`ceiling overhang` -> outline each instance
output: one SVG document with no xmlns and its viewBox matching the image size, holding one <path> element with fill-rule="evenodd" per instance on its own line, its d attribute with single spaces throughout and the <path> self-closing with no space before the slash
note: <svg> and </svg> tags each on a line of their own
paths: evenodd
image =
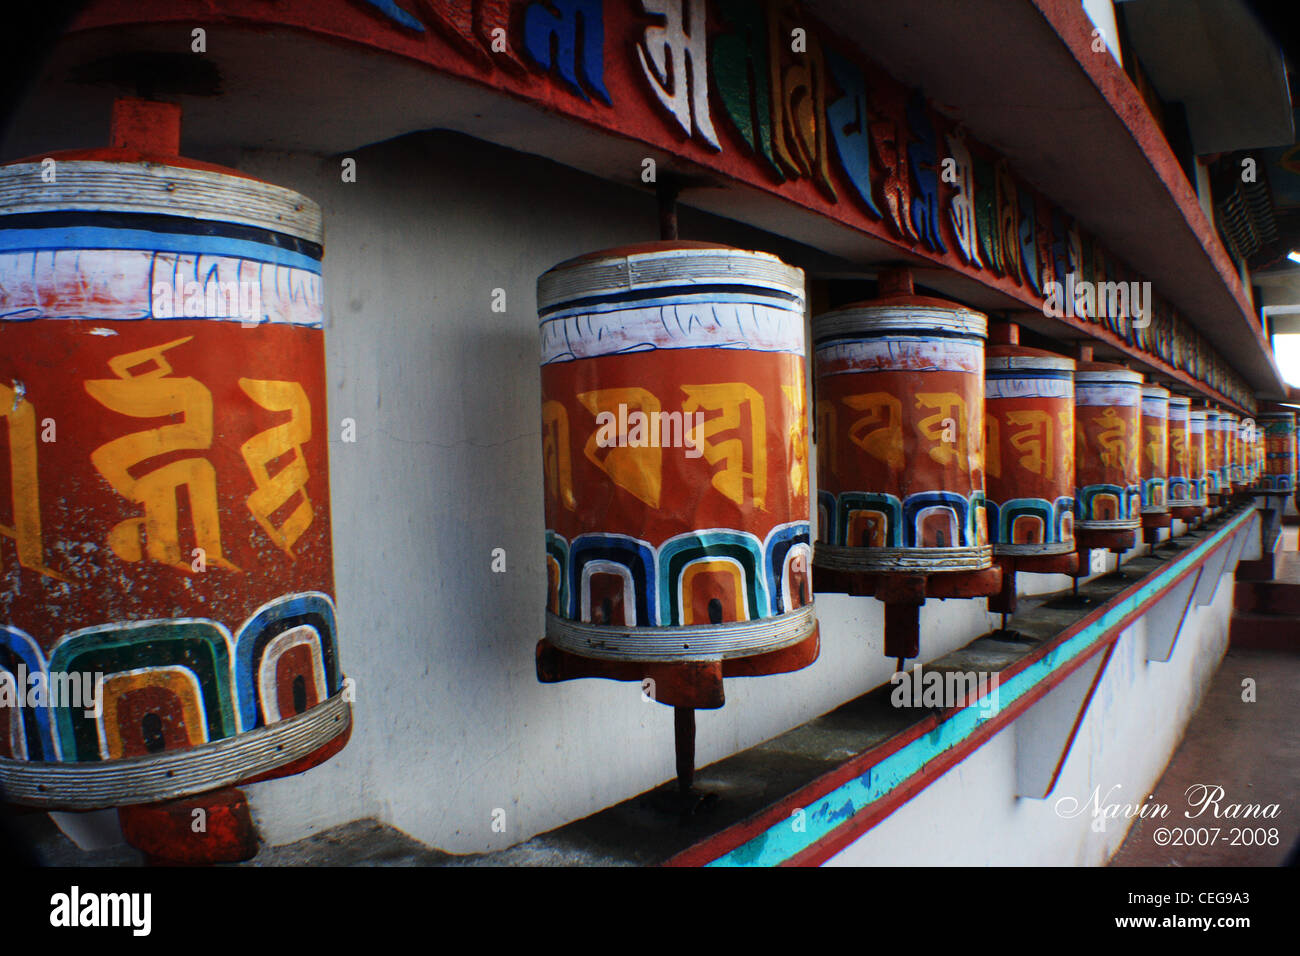
<svg viewBox="0 0 1300 956">
<path fill-rule="evenodd" d="M 417 34 L 384 16 L 378 1 L 230 0 L 217 16 L 203 0 L 97 0 L 60 44 L 10 130 L 1 155 L 8 158 L 105 142 L 111 96 L 125 91 L 84 81 L 86 64 L 117 54 L 186 50 L 194 24 L 207 24 L 206 53 L 220 73 L 219 95 L 176 94 L 186 111 L 184 149 L 192 155 L 228 163 L 243 149 L 295 150 L 335 157 L 368 144 L 426 128 L 452 129 L 641 188 L 644 159 L 654 158 L 660 169 L 692 177 L 683 202 L 778 234 L 847 260 L 848 272 L 907 261 L 925 271 L 917 281 L 985 309 L 1004 311 L 1059 338 L 1088 338 L 1156 374 L 1200 389 L 1187 374 L 1088 321 L 1065 322 L 1045 315 L 1042 294 L 1020 279 L 969 266 L 956 255 L 948 217 L 953 190 L 938 186 L 948 247 L 942 254 L 890 231 L 887 209 L 870 216 L 840 164 L 828 163 L 833 202 L 815 168 L 776 179 L 726 121 L 716 90 L 712 96 L 717 143 L 709 144 L 686 106 L 686 123 L 653 99 L 637 64 L 637 38 L 661 20 L 634 12 L 635 4 L 606 4 L 605 65 L 612 107 L 581 70 L 565 81 L 559 69 L 538 70 L 521 55 L 518 13 L 545 4 L 515 4 L 507 57 L 480 64 L 439 29 Z M 1003 155 L 1016 177 L 1096 239 L 1130 279 L 1144 278 L 1264 398 L 1281 394 L 1282 382 L 1235 271 L 1162 136 L 1127 77 L 1109 54 L 1091 52 L 1092 25 L 1076 0 L 911 0 L 906 4 L 813 0 L 809 23 L 831 46 L 852 45 L 864 53 L 873 90 L 923 88 L 934 116 L 952 120 L 936 136 L 966 135 Z M 412 4 L 411 10 L 488 9 L 490 4 Z M 469 20 L 464 28 L 481 33 L 483 22 Z M 823 141 L 820 162 L 834 149 Z"/>
</svg>

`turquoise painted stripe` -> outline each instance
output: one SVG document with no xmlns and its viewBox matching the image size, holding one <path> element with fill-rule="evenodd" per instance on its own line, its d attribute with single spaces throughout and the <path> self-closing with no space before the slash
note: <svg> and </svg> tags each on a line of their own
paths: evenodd
<svg viewBox="0 0 1300 956">
<path fill-rule="evenodd" d="M 141 250 L 156 252 L 229 256 L 300 268 L 317 274 L 321 273 L 321 262 L 306 255 L 255 241 L 215 236 L 161 233 L 145 230 L 99 227 L 59 227 L 39 229 L 0 229 L 0 252 L 38 251 L 119 250 Z"/>
<path fill-rule="evenodd" d="M 761 834 L 707 864 L 711 866 L 776 866 L 827 836 L 873 802 L 884 797 L 922 769 L 924 765 L 970 736 L 983 722 L 996 714 L 981 714 L 978 702 L 963 708 L 928 734 L 923 735 L 868 769 L 864 774 L 847 782 L 805 807 L 804 832 L 796 832 L 790 819 L 780 821 Z M 1252 513 L 1247 511 L 1197 547 L 1172 563 L 1167 569 L 1104 613 L 1100 618 L 1006 682 L 998 685 L 999 703 L 1002 708 L 1012 704 L 1073 659 L 1091 648 L 1097 638 L 1117 625 L 1165 585 L 1238 528 Z"/>
</svg>

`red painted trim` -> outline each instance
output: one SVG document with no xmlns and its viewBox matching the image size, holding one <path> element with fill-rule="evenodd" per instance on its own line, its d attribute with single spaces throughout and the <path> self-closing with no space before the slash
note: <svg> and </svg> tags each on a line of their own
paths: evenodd
<svg viewBox="0 0 1300 956">
<path fill-rule="evenodd" d="M 1124 69 L 1109 55 L 1098 55 L 1092 52 L 1092 23 L 1079 0 L 1030 0 L 1064 44 L 1085 74 L 1104 98 L 1146 156 L 1169 196 L 1203 249 L 1212 266 L 1238 306 L 1240 314 L 1262 352 L 1269 360 L 1279 386 L 1285 387 L 1268 339 L 1250 303 L 1240 277 L 1213 224 L 1207 216 L 1170 145 L 1144 100 Z"/>
<path fill-rule="evenodd" d="M 975 732 L 924 766 L 922 770 L 831 833 L 784 862 L 785 866 L 817 865 L 834 855 L 993 737 L 1105 647 L 1112 648 L 1125 629 L 1191 573 L 1201 568 L 1221 547 L 1230 547 L 1232 535 L 1226 536 L 1218 547 L 1210 549 L 1100 637 L 1093 646 L 1062 666 L 996 716 L 981 724 Z M 760 812 L 684 850 L 664 862 L 664 866 L 700 866 L 713 861 L 755 837 L 850 780 L 858 777 L 893 753 L 932 730 L 957 710 L 953 709 L 927 717 L 879 745 L 865 751 Z M 1144 584 L 1139 580 L 1061 632 L 1052 640 L 1010 666 L 998 679 L 1001 684 L 1053 651 Z M 1251 518 L 1251 511 L 1245 511 L 1227 527 L 1232 528 Z"/>
</svg>

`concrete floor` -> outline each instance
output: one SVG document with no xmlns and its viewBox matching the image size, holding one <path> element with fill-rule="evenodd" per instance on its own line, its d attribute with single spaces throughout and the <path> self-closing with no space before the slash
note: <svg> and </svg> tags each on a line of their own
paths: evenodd
<svg viewBox="0 0 1300 956">
<path fill-rule="evenodd" d="M 1171 813 L 1164 819 L 1139 819 L 1131 828 L 1124 843 L 1112 859 L 1111 866 L 1278 866 L 1300 845 L 1300 693 L 1300 645 L 1291 651 L 1270 651 L 1230 647 L 1180 745 L 1148 802 L 1168 804 Z M 1188 819 L 1188 789 L 1203 784 L 1225 790 L 1218 806 L 1225 809 L 1232 804 L 1280 804 L 1281 813 L 1275 819 L 1216 818 L 1209 807 L 1195 819 Z M 1154 831 L 1169 827 L 1220 829 L 1217 842 L 1207 846 L 1158 846 Z M 1297 528 L 1287 528 L 1276 580 L 1300 583 L 1300 554 L 1296 554 Z M 1232 845 L 1232 828 L 1278 830 L 1278 844 L 1259 846 Z M 1243 702 L 1243 680 L 1255 680 L 1255 702 Z"/>
</svg>

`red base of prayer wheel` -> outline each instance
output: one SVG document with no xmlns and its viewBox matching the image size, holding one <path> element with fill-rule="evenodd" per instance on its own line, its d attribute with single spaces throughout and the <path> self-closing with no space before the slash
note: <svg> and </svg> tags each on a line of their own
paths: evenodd
<svg viewBox="0 0 1300 956">
<path fill-rule="evenodd" d="M 1077 552 L 1082 553 L 1095 549 L 1103 549 L 1122 553 L 1135 547 L 1137 543 L 1137 530 L 1108 531 L 1080 530 L 1075 533 L 1078 544 Z"/>
<path fill-rule="evenodd" d="M 1034 556 L 1000 556 L 995 559 L 1002 572 L 1001 590 L 988 598 L 988 611 L 1011 615 L 1017 608 L 1016 576 L 1018 572 L 1048 574 L 1062 574 L 1074 577 L 1078 575 L 1079 557 L 1077 551 L 1065 554 Z"/>
<path fill-rule="evenodd" d="M 797 671 L 814 663 L 820 652 L 819 629 L 815 627 L 810 635 L 793 646 L 753 656 L 714 661 L 682 662 L 645 662 L 605 660 L 583 657 L 558 648 L 545 638 L 538 642 L 535 653 L 537 679 L 542 683 L 556 683 L 576 679 L 593 678 L 642 683 L 646 695 L 667 706 L 701 709 L 720 709 L 725 703 L 723 678 L 766 676 Z"/>
<path fill-rule="evenodd" d="M 144 853 L 151 865 L 204 865 L 245 861 L 256 855 L 259 841 L 246 798 L 240 789 L 232 787 L 166 802 L 120 807 L 118 814 L 123 833 L 130 845 Z"/>
<path fill-rule="evenodd" d="M 929 574 L 867 573 L 819 569 L 814 580 L 815 593 L 840 593 L 855 596 L 873 596 L 885 603 L 884 654 L 892 658 L 913 658 L 919 656 L 919 610 L 928 598 L 972 598 L 996 595 L 1002 590 L 1002 568 L 997 564 L 987 569 L 965 572 L 945 572 Z"/>
<path fill-rule="evenodd" d="M 1155 544 L 1159 542 L 1159 529 L 1172 529 L 1173 516 L 1170 512 L 1159 514 L 1142 514 L 1143 542 L 1147 544 Z"/>
</svg>

